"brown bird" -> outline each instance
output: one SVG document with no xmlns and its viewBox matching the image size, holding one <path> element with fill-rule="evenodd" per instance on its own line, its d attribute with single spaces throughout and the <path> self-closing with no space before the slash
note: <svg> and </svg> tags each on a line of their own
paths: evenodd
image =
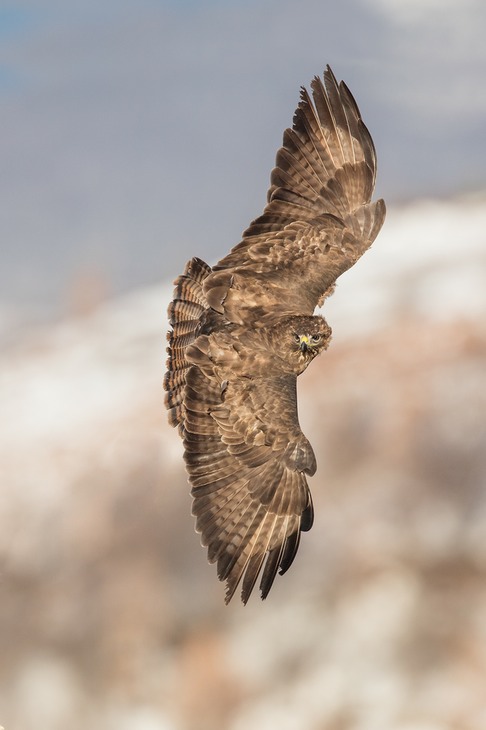
<svg viewBox="0 0 486 730">
<path fill-rule="evenodd" d="M 193 514 L 210 562 L 216 562 L 219 579 L 227 582 L 226 599 L 227 604 L 242 580 L 241 600 L 246 603 L 260 574 L 261 598 L 267 597 L 276 575 L 285 573 L 294 560 L 302 531 L 309 531 L 313 522 L 313 505 L 306 477 L 316 472 L 316 458 L 309 442 L 300 429 L 297 412 L 296 378 L 329 343 L 332 331 L 324 319 L 313 312 L 333 290 L 336 279 L 359 259 L 376 237 L 386 216 L 384 200 L 371 203 L 377 169 L 374 145 L 354 99 L 344 82 L 338 84 L 328 65 L 323 78 L 315 77 L 311 84 L 312 99 L 303 87 L 291 129 L 286 130 L 277 156 L 264 211 L 243 234 L 242 241 L 213 268 L 194 257 L 178 279 L 168 313 L 172 330 L 168 335 L 168 369 L 164 382 L 170 424 L 179 427 L 193 498 Z"/>
</svg>

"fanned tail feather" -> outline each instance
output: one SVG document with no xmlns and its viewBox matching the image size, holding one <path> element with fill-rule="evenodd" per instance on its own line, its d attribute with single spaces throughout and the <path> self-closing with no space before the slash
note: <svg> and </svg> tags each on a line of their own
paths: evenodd
<svg viewBox="0 0 486 730">
<path fill-rule="evenodd" d="M 167 370 L 164 380 L 164 388 L 166 392 L 165 404 L 168 410 L 168 417 L 171 425 L 178 426 L 182 433 L 184 425 L 183 393 L 185 388 L 187 371 L 189 365 L 185 356 L 185 350 L 196 338 L 201 316 L 208 307 L 202 284 L 206 278 L 211 272 L 211 268 L 199 258 L 195 257 L 187 263 L 183 274 L 176 279 L 173 297 L 168 309 L 168 317 L 172 330 L 167 334 L 168 344 L 167 351 L 168 355 Z"/>
</svg>

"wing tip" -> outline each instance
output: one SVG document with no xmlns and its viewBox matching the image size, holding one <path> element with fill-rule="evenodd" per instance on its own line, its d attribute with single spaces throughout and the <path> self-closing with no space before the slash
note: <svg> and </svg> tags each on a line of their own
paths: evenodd
<svg viewBox="0 0 486 730">
<path fill-rule="evenodd" d="M 313 518 L 312 502 L 310 502 L 303 514 L 301 523 L 293 532 L 282 540 L 280 544 L 262 554 L 259 553 L 251 556 L 247 561 L 244 569 L 238 571 L 237 575 L 219 575 L 220 580 L 226 580 L 226 587 L 224 600 L 225 606 L 229 604 L 243 579 L 243 584 L 240 596 L 242 604 L 246 605 L 253 591 L 259 576 L 261 576 L 259 585 L 260 597 L 262 601 L 266 600 L 274 583 L 276 576 L 285 574 L 291 566 L 295 558 L 299 548 L 302 531 L 311 529 Z M 312 517 L 308 515 L 309 511 Z"/>
</svg>

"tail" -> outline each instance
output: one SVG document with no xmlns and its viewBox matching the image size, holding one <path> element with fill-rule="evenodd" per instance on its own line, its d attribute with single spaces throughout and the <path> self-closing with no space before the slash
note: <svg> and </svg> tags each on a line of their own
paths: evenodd
<svg viewBox="0 0 486 730">
<path fill-rule="evenodd" d="M 173 300 L 168 307 L 168 317 L 172 330 L 166 335 L 169 343 L 167 350 L 168 355 L 167 366 L 167 371 L 164 378 L 164 388 L 166 392 L 165 403 L 168 410 L 169 423 L 173 426 L 178 426 L 182 432 L 184 421 L 184 411 L 183 398 L 187 372 L 189 365 L 185 357 L 185 351 L 188 345 L 192 344 L 197 336 L 197 331 L 201 316 L 208 307 L 202 284 L 212 270 L 208 265 L 198 258 L 193 258 L 187 263 L 183 274 L 176 279 Z"/>
</svg>

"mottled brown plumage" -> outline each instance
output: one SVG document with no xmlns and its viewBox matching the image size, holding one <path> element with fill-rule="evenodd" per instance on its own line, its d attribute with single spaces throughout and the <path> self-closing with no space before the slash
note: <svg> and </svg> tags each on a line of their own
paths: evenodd
<svg viewBox="0 0 486 730">
<path fill-rule="evenodd" d="M 353 265 L 372 243 L 386 217 L 384 201 L 370 202 L 376 175 L 376 152 L 352 95 L 342 81 L 339 86 L 328 66 L 322 80 L 316 77 L 311 84 L 313 101 L 303 88 L 291 129 L 286 130 L 273 172 L 265 210 L 244 233 L 242 241 L 213 268 L 194 257 L 177 281 L 169 312 L 170 321 L 168 370 L 164 382 L 170 423 L 180 429 L 193 497 L 193 513 L 210 561 L 217 563 L 218 577 L 227 583 L 226 602 L 242 581 L 242 599 L 245 604 L 259 576 L 262 599 L 267 596 L 277 572 L 285 573 L 295 557 L 301 532 L 311 529 L 313 518 L 312 502 L 305 475 L 313 475 L 317 465 L 312 448 L 300 429 L 297 414 L 296 379 L 315 356 L 329 345 L 331 330 L 323 318 L 312 313 L 332 291 L 337 277 Z"/>
</svg>

